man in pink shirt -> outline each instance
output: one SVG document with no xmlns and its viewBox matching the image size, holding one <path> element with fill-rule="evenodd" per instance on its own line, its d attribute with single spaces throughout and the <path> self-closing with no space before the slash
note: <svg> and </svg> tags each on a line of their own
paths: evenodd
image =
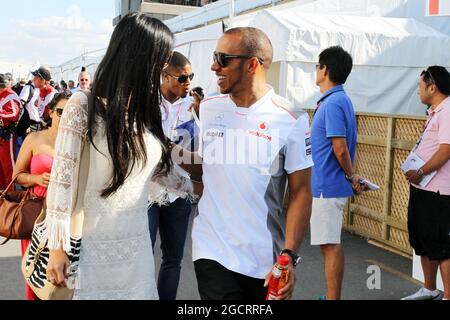
<svg viewBox="0 0 450 320">
<path fill-rule="evenodd" d="M 404 298 L 404 300 L 437 300 L 442 298 L 442 293 L 436 289 L 436 279 L 438 267 L 440 268 L 444 286 L 444 299 L 450 299 L 450 96 L 450 74 L 443 66 L 431 66 L 422 72 L 419 81 L 419 95 L 422 102 L 429 106 L 427 122 L 424 126 L 423 133 L 413 152 L 426 163 L 417 170 L 407 171 L 406 176 L 411 185 L 408 212 L 408 227 L 410 242 L 417 255 L 421 256 L 421 263 L 425 278 L 424 287 L 414 294 Z M 429 184 L 420 184 L 424 176 L 436 172 Z"/>
</svg>

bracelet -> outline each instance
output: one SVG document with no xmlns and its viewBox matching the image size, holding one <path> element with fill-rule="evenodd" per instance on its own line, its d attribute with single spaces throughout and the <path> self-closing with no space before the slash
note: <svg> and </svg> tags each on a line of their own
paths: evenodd
<svg viewBox="0 0 450 320">
<path fill-rule="evenodd" d="M 345 174 L 345 177 L 348 181 L 352 182 L 351 181 L 354 177 L 356 175 L 354 172 L 351 176 L 347 176 L 347 174 Z"/>
<path fill-rule="evenodd" d="M 421 169 L 423 168 L 419 168 L 416 172 L 417 172 L 418 176 L 422 177 L 424 174 L 423 170 Z"/>
</svg>

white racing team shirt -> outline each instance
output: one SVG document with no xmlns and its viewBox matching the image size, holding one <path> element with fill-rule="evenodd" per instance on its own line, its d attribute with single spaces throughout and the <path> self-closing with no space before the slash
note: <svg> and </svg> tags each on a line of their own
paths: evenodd
<svg viewBox="0 0 450 320">
<path fill-rule="evenodd" d="M 43 88 L 39 89 L 39 95 L 35 102 L 35 107 L 38 109 L 40 118 L 42 119 L 46 110 L 46 108 L 48 105 L 53 99 L 56 93 L 56 89 L 55 91 L 54 88 L 49 85 L 45 88 Z"/>
<path fill-rule="evenodd" d="M 187 98 L 181 98 L 173 103 L 171 103 L 163 97 L 160 106 L 163 127 L 164 133 L 170 140 L 174 142 L 178 139 L 178 134 L 176 128 L 180 125 L 188 121 L 192 120 L 192 115 L 189 109 L 193 99 Z"/>
<path fill-rule="evenodd" d="M 270 271 L 277 256 L 284 247 L 285 214 L 282 208 L 287 185 L 287 175 L 313 166 L 311 154 L 309 119 L 305 111 L 294 112 L 292 104 L 271 90 L 265 96 L 248 108 L 238 108 L 228 95 L 221 95 L 203 100 L 200 110 L 200 144 L 199 153 L 203 160 L 203 173 L 204 191 L 198 207 L 199 213 L 194 222 L 192 234 L 193 246 L 193 261 L 207 259 L 216 261 L 229 270 L 254 278 L 264 279 L 266 275 Z"/>
<path fill-rule="evenodd" d="M 164 133 L 172 142 L 176 142 L 179 137 L 179 133 L 177 129 L 178 126 L 188 121 L 192 120 L 192 115 L 189 109 L 193 99 L 185 98 L 181 98 L 172 104 L 162 96 L 162 100 L 160 106 L 162 120 L 162 124 Z M 171 204 L 178 199 L 178 196 L 172 193 L 169 193 L 169 200 Z M 189 179 L 189 175 L 185 172 L 184 176 Z M 184 171 L 180 169 L 180 173 L 184 173 Z"/>
<path fill-rule="evenodd" d="M 35 106 L 36 102 L 36 101 L 39 97 L 39 89 L 35 87 L 33 96 L 29 102 L 25 105 L 25 108 L 28 112 L 31 121 L 39 122 L 41 120 L 40 115 L 39 109 Z M 20 98 L 21 100 L 26 102 L 29 98 L 31 87 L 30 85 L 25 85 L 20 94 Z"/>
</svg>

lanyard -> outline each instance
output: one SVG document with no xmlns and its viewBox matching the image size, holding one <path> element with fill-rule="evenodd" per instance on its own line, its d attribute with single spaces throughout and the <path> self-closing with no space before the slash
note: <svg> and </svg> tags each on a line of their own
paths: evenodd
<svg viewBox="0 0 450 320">
<path fill-rule="evenodd" d="M 180 117 L 181 109 L 183 105 L 181 102 L 178 108 L 177 114 L 175 120 L 175 122 L 173 126 L 173 130 L 177 129 L 176 128 Z"/>
<path fill-rule="evenodd" d="M 183 105 L 183 103 L 180 103 L 177 110 L 175 119 L 172 122 L 170 118 L 170 113 L 166 111 L 169 109 L 170 111 L 170 108 L 166 108 L 166 107 L 165 103 L 163 103 L 165 111 L 167 116 L 166 121 L 170 121 L 169 124 L 169 133 L 167 133 L 171 136 L 169 137 L 172 141 L 177 135 L 177 126 L 180 116 Z"/>
<path fill-rule="evenodd" d="M 433 117 L 435 113 L 432 113 L 432 114 L 427 120 L 423 127 L 423 130 L 420 136 L 413 149 L 412 148 L 412 152 L 415 152 L 419 146 L 422 140 L 426 130 Z"/>
<path fill-rule="evenodd" d="M 163 106 L 165 113 L 165 119 L 161 119 L 164 121 L 169 120 L 170 114 L 170 110 L 171 108 L 166 106 L 166 102 L 164 101 L 163 100 L 162 105 Z M 175 128 L 177 123 L 180 117 L 181 111 L 183 104 L 184 103 L 180 102 L 177 112 L 177 114 L 175 120 Z M 172 103 L 171 106 L 173 106 Z M 168 103 L 170 103 L 169 101 Z"/>
<path fill-rule="evenodd" d="M 194 108 L 191 109 L 193 110 L 191 110 L 193 118 L 198 127 L 200 128 L 200 120 Z"/>
</svg>

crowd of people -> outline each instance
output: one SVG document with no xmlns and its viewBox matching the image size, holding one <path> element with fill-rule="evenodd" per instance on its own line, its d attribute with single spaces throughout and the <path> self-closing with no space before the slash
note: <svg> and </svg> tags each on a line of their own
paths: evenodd
<svg viewBox="0 0 450 320">
<path fill-rule="evenodd" d="M 46 267 L 46 281 L 58 286 L 67 286 L 68 270 L 77 278 L 74 299 L 176 299 L 192 201 L 199 201 L 192 230 L 192 254 L 200 297 L 205 300 L 265 300 L 271 270 L 279 254 L 288 256 L 290 276 L 287 284 L 279 293 L 279 299 L 291 299 L 296 281 L 294 269 L 300 262 L 299 251 L 309 227 L 311 231 L 311 245 L 319 246 L 323 255 L 327 291 L 321 299 L 340 300 L 344 273 L 344 257 L 341 239 L 343 211 L 348 198 L 368 191 L 369 187 L 355 170 L 357 127 L 353 104 L 343 87 L 353 67 L 351 55 L 339 46 L 327 48 L 320 53 L 316 67 L 316 83 L 322 94 L 311 122 L 307 113 L 276 93 L 267 83 L 266 76 L 274 57 L 271 41 L 263 31 L 249 27 L 228 29 L 217 42 L 211 69 L 217 76 L 218 94 L 206 95 L 201 88 L 191 88 L 195 70 L 187 57 L 173 50 L 173 34 L 163 23 L 144 14 L 133 13 L 124 17 L 116 27 L 105 55 L 98 67 L 93 84 L 85 69 L 80 73 L 78 88 L 73 81 L 54 84 L 48 69 L 42 67 L 32 73 L 33 82 L 22 81 L 19 95 L 12 90 L 10 78 L 0 73 L 0 189 L 5 189 L 13 178 L 23 188 L 33 188 L 35 194 L 46 199 L 45 236 L 50 253 Z M 404 174 L 412 186 L 408 214 L 408 226 L 411 244 L 421 258 L 425 277 L 424 287 L 407 299 L 450 299 L 450 177 L 450 73 L 442 66 L 431 66 L 418 76 L 420 100 L 428 107 L 429 118 L 414 151 L 426 164 Z M 68 255 L 71 251 L 71 219 L 79 190 L 83 190 L 83 223 L 80 256 L 75 268 Z M 162 262 L 157 278 L 153 256 L 158 232 L 161 240 Z M 435 288 L 438 265 L 444 282 L 444 294 Z M 89 166 L 81 165 L 81 155 L 85 147 L 89 149 Z M 422 178 L 436 171 L 430 183 L 421 185 Z M 87 174 L 86 186 L 81 188 L 78 177 Z M 17 138 L 25 139 L 16 157 Z M 289 191 L 287 210 L 283 209 L 287 187 Z M 26 299 L 37 299 L 28 287 Z M 22 251 L 29 247 L 29 241 L 23 240 Z M 29 120 L 22 125 L 26 113 Z"/>
</svg>

